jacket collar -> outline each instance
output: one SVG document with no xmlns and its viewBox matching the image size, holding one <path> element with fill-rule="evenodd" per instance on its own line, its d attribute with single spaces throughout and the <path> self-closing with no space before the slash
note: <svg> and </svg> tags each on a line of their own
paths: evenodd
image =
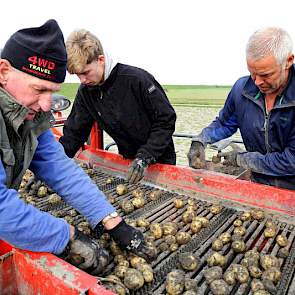
<svg viewBox="0 0 295 295">
<path fill-rule="evenodd" d="M 277 104 L 276 104 L 274 108 L 280 108 L 284 107 L 295 106 L 295 66 L 293 63 L 293 65 L 290 69 L 290 73 L 289 77 L 288 82 L 279 99 Z M 255 84 L 250 76 L 248 76 L 248 78 L 243 89 L 243 95 L 248 98 L 254 101 L 255 103 L 260 104 L 259 102 L 259 98 L 263 96 L 262 95 L 259 90 L 259 89 Z"/>
<path fill-rule="evenodd" d="M 1 87 L 0 88 L 0 108 L 4 117 L 6 122 L 11 126 L 12 126 L 15 132 L 18 133 L 18 131 L 19 127 L 23 124 L 29 110 L 25 107 L 20 104 L 20 103 Z"/>
</svg>

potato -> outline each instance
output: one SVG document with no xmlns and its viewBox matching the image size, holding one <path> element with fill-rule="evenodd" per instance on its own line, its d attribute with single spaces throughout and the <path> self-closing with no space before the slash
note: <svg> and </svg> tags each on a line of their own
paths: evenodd
<svg viewBox="0 0 295 295">
<path fill-rule="evenodd" d="M 207 264 L 210 266 L 222 266 L 226 264 L 226 260 L 225 256 L 224 256 L 217 252 L 213 252 L 207 259 Z"/>
<path fill-rule="evenodd" d="M 169 249 L 169 245 L 165 242 L 161 242 L 163 243 L 160 243 L 158 247 L 161 252 L 167 251 Z"/>
<path fill-rule="evenodd" d="M 136 197 L 131 200 L 133 201 L 131 201 L 134 207 L 134 208 L 139 209 L 137 208 L 142 208 L 145 204 L 145 199 L 142 197 Z"/>
<path fill-rule="evenodd" d="M 258 267 L 259 265 L 259 260 L 255 259 L 251 257 L 244 257 L 242 261 L 241 260 L 241 265 L 242 265 L 248 268 L 251 266 L 255 266 Z"/>
<path fill-rule="evenodd" d="M 264 219 L 265 218 L 265 214 L 264 211 L 257 209 L 253 209 L 255 210 L 251 210 L 250 213 L 253 219 L 256 220 L 260 221 Z"/>
<path fill-rule="evenodd" d="M 248 267 L 249 272 L 251 277 L 256 278 L 256 279 L 261 277 L 262 276 L 262 272 L 258 266 L 256 266 L 252 265 Z"/>
<path fill-rule="evenodd" d="M 288 257 L 290 253 L 288 249 L 288 247 L 282 247 L 284 248 L 280 248 L 280 250 L 278 252 L 277 256 L 280 258 L 286 258 Z"/>
<path fill-rule="evenodd" d="M 127 224 L 133 227 L 136 227 L 137 225 L 137 224 L 136 220 L 126 218 L 125 221 Z M 129 202 L 128 205 L 126 206 L 127 208 L 130 204 Z M 132 204 L 131 205 L 132 207 Z M 125 205 L 124 206 L 125 208 Z"/>
<path fill-rule="evenodd" d="M 260 257 L 259 252 L 258 254 L 257 250 L 251 249 L 253 250 L 249 250 L 245 253 L 244 257 L 247 258 L 255 259 L 255 260 L 259 261 Z"/>
<path fill-rule="evenodd" d="M 206 281 L 209 285 L 212 281 L 223 278 L 222 277 L 222 268 L 219 266 L 216 266 L 209 268 L 204 271 L 203 272 Z"/>
<path fill-rule="evenodd" d="M 106 184 L 112 184 L 114 181 L 114 179 L 110 177 L 111 178 L 107 178 L 106 180 Z"/>
<path fill-rule="evenodd" d="M 140 288 L 144 285 L 144 278 L 141 272 L 136 269 L 128 268 L 125 274 L 124 280 L 124 284 L 127 288 L 132 290 L 136 290 Z"/>
<path fill-rule="evenodd" d="M 183 291 L 182 295 L 198 295 L 196 291 L 192 290 L 188 290 L 184 292 Z"/>
<path fill-rule="evenodd" d="M 218 239 L 221 240 L 224 245 L 230 242 L 231 241 L 231 237 L 230 233 L 226 232 L 224 233 L 222 233 L 219 237 Z"/>
<path fill-rule="evenodd" d="M 198 206 L 196 200 L 191 198 L 187 200 L 187 205 L 189 206 L 191 206 L 195 209 L 193 210 L 197 210 Z"/>
<path fill-rule="evenodd" d="M 160 190 L 153 190 L 148 196 L 148 198 L 152 201 L 154 201 L 160 198 L 160 196 L 164 193 Z"/>
<path fill-rule="evenodd" d="M 74 220 L 72 216 L 68 216 L 68 215 L 64 217 L 64 220 L 71 225 L 75 224 L 74 223 Z"/>
<path fill-rule="evenodd" d="M 191 253 L 185 252 L 184 253 L 180 253 L 178 259 L 182 268 L 185 270 L 189 270 L 190 271 L 194 270 L 198 267 L 199 263 L 198 259 Z"/>
<path fill-rule="evenodd" d="M 54 205 L 58 204 L 62 202 L 62 198 L 55 193 L 52 194 L 48 197 L 47 202 L 52 205 Z"/>
<path fill-rule="evenodd" d="M 246 267 L 242 266 L 243 265 L 238 265 L 236 272 L 236 278 L 238 282 L 242 284 L 248 282 L 249 278 L 249 273 Z"/>
<path fill-rule="evenodd" d="M 130 263 L 133 268 L 137 268 L 140 265 L 147 264 L 146 260 L 144 258 L 133 255 L 132 257 L 131 255 L 130 262 Z"/>
<path fill-rule="evenodd" d="M 264 255 L 260 257 L 260 263 L 264 270 L 266 270 L 272 267 L 279 267 L 279 264 L 278 260 L 275 256 L 269 255 Z"/>
<path fill-rule="evenodd" d="M 272 220 L 268 219 L 265 224 L 265 227 L 268 228 L 273 227 L 271 228 L 276 228 L 276 225 Z"/>
<path fill-rule="evenodd" d="M 118 186 L 117 184 L 116 191 L 117 195 L 121 196 L 127 193 L 128 191 L 127 186 L 124 184 L 119 184 Z"/>
<path fill-rule="evenodd" d="M 165 235 L 164 241 L 169 245 L 176 243 L 176 237 L 173 235 L 167 235 L 166 237 Z"/>
<path fill-rule="evenodd" d="M 236 219 L 233 224 L 235 227 L 239 227 L 243 225 L 243 221 L 239 220 L 241 219 Z"/>
<path fill-rule="evenodd" d="M 123 254 L 122 250 L 120 248 L 117 243 L 116 243 L 113 241 L 111 241 L 110 245 L 110 249 L 113 255 L 115 255 L 115 256 L 120 254 L 121 255 Z"/>
<path fill-rule="evenodd" d="M 178 227 L 177 223 L 173 222 L 165 222 L 167 223 L 163 224 L 162 228 L 163 232 L 163 235 L 175 235 L 177 233 Z"/>
<path fill-rule="evenodd" d="M 257 291 L 256 291 L 252 294 L 255 295 L 272 295 L 270 293 L 265 290 L 259 290 Z"/>
<path fill-rule="evenodd" d="M 234 285 L 236 282 L 236 275 L 234 271 L 232 270 L 228 270 L 224 273 L 223 278 L 227 284 L 232 285 Z"/>
<path fill-rule="evenodd" d="M 229 288 L 227 284 L 224 280 L 220 279 L 219 280 L 215 280 L 210 283 L 210 289 L 214 295 L 225 295 L 229 293 Z"/>
<path fill-rule="evenodd" d="M 138 266 L 137 264 L 137 269 L 141 272 L 144 278 L 144 281 L 148 283 L 152 282 L 153 280 L 153 270 L 151 266 L 147 264 L 139 264 Z"/>
<path fill-rule="evenodd" d="M 221 240 L 219 239 L 217 239 L 213 241 L 212 244 L 212 249 L 215 251 L 219 251 L 223 248 L 223 244 Z"/>
<path fill-rule="evenodd" d="M 41 198 L 45 197 L 47 194 L 47 187 L 43 186 L 40 186 L 37 193 L 37 196 Z"/>
<path fill-rule="evenodd" d="M 179 270 L 174 270 L 169 273 L 168 274 L 166 278 L 166 291 L 168 294 L 175 295 L 182 294 L 182 293 L 184 289 L 184 280 L 185 274 L 183 271 Z"/>
<path fill-rule="evenodd" d="M 223 208 L 221 205 L 212 205 L 210 208 L 210 212 L 215 215 L 219 214 L 219 212 L 220 214 Z"/>
<path fill-rule="evenodd" d="M 154 239 L 158 239 L 162 237 L 163 233 L 163 231 L 161 225 L 158 223 L 154 223 L 150 225 L 150 230 L 151 234 L 156 238 Z"/>
<path fill-rule="evenodd" d="M 244 223 L 244 221 L 248 221 L 251 220 L 251 213 L 249 212 L 243 212 L 240 217 L 240 218 Z"/>
<path fill-rule="evenodd" d="M 177 199 L 177 198 L 173 200 L 174 206 L 175 208 L 179 209 L 183 207 L 184 205 L 184 203 L 182 199 Z"/>
<path fill-rule="evenodd" d="M 181 245 L 185 244 L 189 242 L 191 238 L 190 234 L 186 232 L 178 232 L 176 235 L 176 242 L 180 245 Z"/>
<path fill-rule="evenodd" d="M 127 260 L 123 260 L 118 262 L 118 266 L 124 266 L 128 268 L 130 264 L 129 263 Z"/>
<path fill-rule="evenodd" d="M 267 227 L 269 228 L 266 228 L 264 232 L 264 236 L 267 238 L 271 238 L 275 236 L 276 234 L 276 228 L 272 227 Z"/>
<path fill-rule="evenodd" d="M 120 203 L 120 206 L 125 213 L 128 214 L 134 211 L 134 207 L 133 203 L 129 200 L 126 199 L 124 200 Z"/>
<path fill-rule="evenodd" d="M 191 230 L 193 234 L 198 233 L 202 228 L 202 222 L 197 220 L 193 221 L 192 220 L 190 227 Z"/>
<path fill-rule="evenodd" d="M 276 243 L 281 247 L 286 247 L 288 245 L 288 241 L 286 237 L 287 236 L 282 235 L 278 235 L 276 238 Z"/>
<path fill-rule="evenodd" d="M 195 218 L 195 213 L 192 211 L 185 211 L 182 215 L 182 219 L 185 224 L 191 223 L 193 219 L 194 216 Z"/>
<path fill-rule="evenodd" d="M 150 222 L 146 219 L 142 217 L 136 220 L 138 228 L 139 227 L 148 228 L 150 224 Z"/>
<path fill-rule="evenodd" d="M 234 232 L 234 234 L 241 235 L 239 236 L 244 236 L 246 232 L 246 229 L 242 226 L 238 227 L 235 227 Z"/>
<path fill-rule="evenodd" d="M 74 217 L 78 215 L 78 212 L 74 209 L 72 209 L 68 211 L 68 215 Z"/>
<path fill-rule="evenodd" d="M 124 278 L 127 271 L 128 267 L 121 265 L 117 265 L 119 266 L 116 266 L 114 270 L 114 274 L 118 277 L 122 279 L 123 278 Z"/>
<path fill-rule="evenodd" d="M 179 247 L 180 246 L 176 243 L 172 243 L 174 244 L 171 244 L 169 248 L 171 250 L 169 251 L 175 252 Z"/>
<path fill-rule="evenodd" d="M 251 282 L 251 289 L 254 293 L 255 292 L 259 290 L 264 290 L 264 286 L 262 282 L 261 281 L 257 279 L 253 279 Z"/>
<path fill-rule="evenodd" d="M 132 196 L 135 198 L 143 198 L 144 196 L 144 194 L 142 190 L 138 188 L 133 191 L 132 192 Z"/>
<path fill-rule="evenodd" d="M 245 251 L 246 250 L 246 246 L 244 242 L 245 241 L 239 240 L 241 241 L 236 241 L 232 242 L 232 245 L 231 246 L 234 251 L 234 252 L 239 253 L 241 253 Z"/>
<path fill-rule="evenodd" d="M 185 290 L 197 291 L 198 287 L 197 285 L 197 281 L 193 279 L 189 278 L 185 278 L 184 282 L 184 286 Z"/>
<path fill-rule="evenodd" d="M 209 220 L 205 217 L 199 216 L 195 216 L 192 221 L 200 221 L 202 223 L 202 227 L 207 227 L 209 224 Z"/>
<path fill-rule="evenodd" d="M 280 270 L 276 267 L 271 267 L 269 268 L 263 272 L 262 277 L 263 282 L 266 279 L 271 281 L 276 284 L 280 280 L 281 276 L 281 274 Z"/>
</svg>

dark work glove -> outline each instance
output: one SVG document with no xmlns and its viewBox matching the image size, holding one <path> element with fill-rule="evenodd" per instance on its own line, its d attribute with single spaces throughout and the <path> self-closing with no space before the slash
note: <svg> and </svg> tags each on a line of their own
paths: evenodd
<svg viewBox="0 0 295 295">
<path fill-rule="evenodd" d="M 147 167 L 148 167 L 148 163 L 146 160 L 139 158 L 137 158 L 132 162 L 127 175 L 127 181 L 130 183 L 136 183 L 140 181 L 144 176 L 144 173 Z"/>
<path fill-rule="evenodd" d="M 202 169 L 206 167 L 205 153 L 205 149 L 204 144 L 198 141 L 192 141 L 190 149 L 188 154 L 187 155 L 189 162 L 189 166 L 196 169 Z"/>
<path fill-rule="evenodd" d="M 106 266 L 109 262 L 109 256 L 108 252 L 104 249 L 97 243 L 81 232 L 75 228 L 75 232 L 73 240 L 70 240 L 65 250 L 58 256 L 64 259 L 70 263 L 94 275 L 102 273 Z"/>
<path fill-rule="evenodd" d="M 222 152 L 218 153 L 218 156 L 224 158 L 223 163 L 223 165 L 228 166 L 240 167 L 239 166 L 237 160 L 237 156 L 242 152 L 239 150 L 232 150 L 234 151 L 226 152 Z"/>
<path fill-rule="evenodd" d="M 144 237 L 142 232 L 129 225 L 123 220 L 119 224 L 112 229 L 108 231 L 110 235 L 119 246 L 143 258 L 148 261 L 155 259 L 156 257 L 155 249 L 153 249 L 145 244 Z"/>
</svg>

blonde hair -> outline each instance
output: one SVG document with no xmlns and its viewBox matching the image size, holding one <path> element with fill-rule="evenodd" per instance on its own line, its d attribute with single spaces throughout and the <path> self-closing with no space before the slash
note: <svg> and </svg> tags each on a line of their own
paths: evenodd
<svg viewBox="0 0 295 295">
<path fill-rule="evenodd" d="M 102 46 L 98 38 L 90 32 L 86 30 L 82 29 L 78 30 L 72 32 L 69 36 L 66 42 L 66 47 L 68 59 L 67 66 L 69 73 L 73 74 L 77 74 L 82 72 L 86 65 L 96 60 L 99 56 L 104 54 Z"/>
</svg>

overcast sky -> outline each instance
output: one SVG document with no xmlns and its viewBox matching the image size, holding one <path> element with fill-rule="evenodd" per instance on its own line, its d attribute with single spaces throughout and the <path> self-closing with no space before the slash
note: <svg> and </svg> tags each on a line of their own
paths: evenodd
<svg viewBox="0 0 295 295">
<path fill-rule="evenodd" d="M 0 23 L 1 30 L 0 39 L 0 47 L 2 47 L 11 34 L 22 28 L 42 25 L 47 19 L 56 18 L 66 38 L 72 30 L 80 28 L 88 29 L 100 38 L 105 49 L 120 62 L 143 68 L 152 73 L 161 84 L 187 84 L 232 85 L 238 77 L 248 74 L 245 62 L 245 45 L 250 35 L 257 29 L 267 26 L 279 26 L 287 30 L 295 43 L 295 0 L 202 0 L 185 0 L 181 1 L 171 0 L 109 0 L 101 1 L 86 0 L 72 1 L 60 0 L 38 1 L 32 0 L 12 1 L 2 1 Z M 67 82 L 78 80 L 67 77 Z"/>
</svg>

